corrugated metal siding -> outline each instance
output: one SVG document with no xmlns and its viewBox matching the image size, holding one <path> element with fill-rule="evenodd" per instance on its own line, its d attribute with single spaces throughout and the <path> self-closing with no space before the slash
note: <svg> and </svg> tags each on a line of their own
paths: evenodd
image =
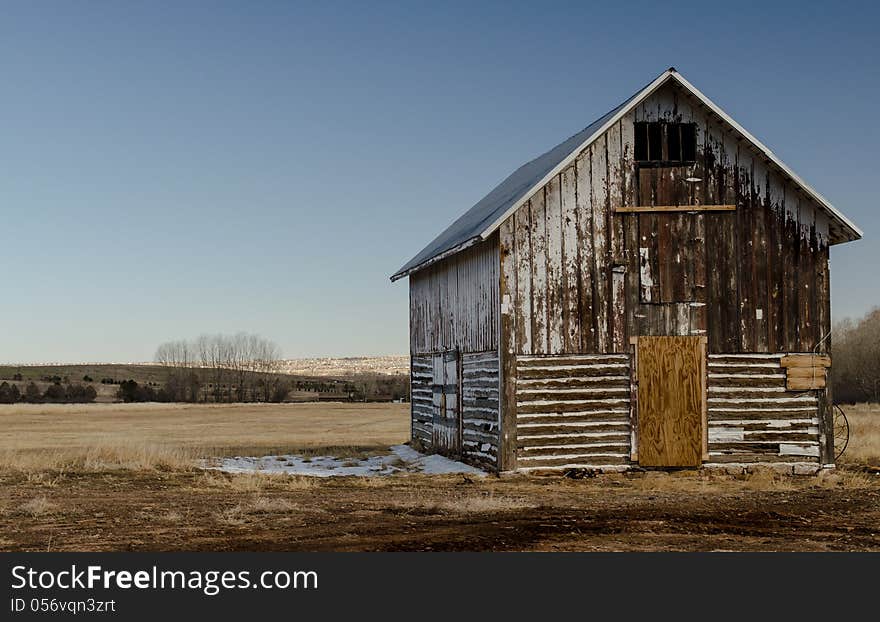
<svg viewBox="0 0 880 622">
<path fill-rule="evenodd" d="M 493 469 L 497 468 L 499 433 L 499 360 L 497 351 L 462 355 L 462 446 L 465 460 Z"/>
<path fill-rule="evenodd" d="M 587 468 L 626 469 L 630 454 L 630 360 L 628 355 L 570 356 L 516 357 L 517 440 L 518 444 L 517 465 L 519 470 Z"/>
<path fill-rule="evenodd" d="M 498 317 L 499 261 L 497 235 L 488 240 L 411 276 L 410 280 L 410 348 L 413 355 L 454 350 L 464 353 L 498 350 Z"/>
<path fill-rule="evenodd" d="M 433 434 L 432 385 L 433 381 L 433 368 L 431 355 L 411 356 L 411 440 L 420 442 L 426 447 L 431 447 Z"/>
<path fill-rule="evenodd" d="M 708 356 L 708 421 L 709 463 L 818 462 L 820 453 L 819 406 L 816 391 L 785 391 L 785 371 L 780 365 L 781 354 L 758 355 L 717 354 Z"/>
</svg>

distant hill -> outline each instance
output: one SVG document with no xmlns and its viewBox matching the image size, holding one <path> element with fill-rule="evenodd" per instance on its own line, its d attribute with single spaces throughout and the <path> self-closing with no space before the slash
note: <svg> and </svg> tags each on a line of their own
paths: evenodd
<svg viewBox="0 0 880 622">
<path fill-rule="evenodd" d="M 372 399 L 388 399 L 408 394 L 409 356 L 380 356 L 371 357 L 286 359 L 282 361 L 280 373 L 290 377 L 292 389 L 288 401 L 347 400 L 358 395 Z M 22 391 L 26 383 L 34 381 L 42 392 L 54 382 L 81 384 L 95 387 L 99 402 L 116 401 L 119 383 L 128 379 L 158 387 L 166 382 L 168 370 L 160 365 L 151 363 L 89 363 L 75 364 L 47 363 L 26 365 L 12 364 L 0 365 L 0 381 L 16 383 Z"/>
<path fill-rule="evenodd" d="M 282 372 L 295 375 L 300 375 L 324 377 L 345 377 L 357 374 L 376 374 L 409 375 L 410 360 L 408 355 L 388 355 L 386 356 L 327 358 L 310 358 L 288 359 L 282 361 Z"/>
</svg>

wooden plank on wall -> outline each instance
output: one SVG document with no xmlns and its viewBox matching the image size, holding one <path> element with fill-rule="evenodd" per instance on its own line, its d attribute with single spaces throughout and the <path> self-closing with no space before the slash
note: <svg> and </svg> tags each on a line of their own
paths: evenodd
<svg viewBox="0 0 880 622">
<path fill-rule="evenodd" d="M 518 320 L 515 325 L 516 335 L 515 345 L 517 353 L 532 354 L 532 312 L 531 265 L 532 251 L 530 231 L 530 204 L 527 203 L 522 209 L 518 210 L 514 216 L 515 237 L 516 273 L 515 304 L 515 315 Z"/>
<path fill-rule="evenodd" d="M 693 213 L 704 212 L 727 211 L 736 211 L 736 205 L 662 205 L 652 206 L 648 206 L 619 206 L 614 209 L 615 213 L 643 213 L 666 212 L 682 212 Z"/>
<path fill-rule="evenodd" d="M 755 314 L 753 320 L 755 324 L 755 352 L 769 352 L 770 328 L 769 318 L 771 314 L 769 294 L 768 272 L 770 257 L 767 235 L 767 221 L 769 210 L 764 203 L 763 198 L 765 194 L 766 175 L 759 164 L 753 158 L 751 173 L 750 203 L 753 214 L 752 242 Z"/>
<path fill-rule="evenodd" d="M 595 278 L 594 282 L 595 298 L 594 312 L 596 317 L 597 337 L 597 351 L 604 353 L 610 350 L 609 330 L 610 304 L 610 282 L 608 232 L 610 228 L 608 224 L 609 217 L 608 177 L 606 136 L 604 134 L 590 146 L 591 160 L 591 202 L 593 209 L 593 221 L 592 225 L 594 269 Z"/>
<path fill-rule="evenodd" d="M 499 415 L 500 433 L 498 453 L 498 469 L 504 471 L 516 469 L 516 360 L 514 336 L 515 332 L 515 314 L 511 300 L 516 290 L 517 267 L 515 253 L 515 233 L 513 219 L 507 219 L 501 226 L 499 233 L 499 251 L 500 273 L 499 283 L 500 305 L 500 333 L 499 337 L 500 375 L 500 411 Z"/>
<path fill-rule="evenodd" d="M 625 246 L 622 216 L 616 214 L 610 209 L 607 220 L 608 226 L 610 274 L 611 281 L 609 313 L 610 351 L 617 353 L 625 352 L 626 325 L 625 280 L 626 263 L 624 253 Z M 621 123 L 617 122 L 607 131 L 608 200 L 608 205 L 620 205 L 624 200 L 624 190 L 623 155 Z"/>
<path fill-rule="evenodd" d="M 533 196 L 530 202 L 530 218 L 532 247 L 531 268 L 532 294 L 532 354 L 548 354 L 547 315 L 547 247 L 545 198 L 543 188 Z"/>
<path fill-rule="evenodd" d="M 581 337 L 581 352 L 592 353 L 597 351 L 597 331 L 596 316 L 594 312 L 595 290 L 594 284 L 595 266 L 593 247 L 593 216 L 591 192 L 592 183 L 590 152 L 588 148 L 576 160 L 576 207 L 578 215 L 577 224 L 580 262 L 579 269 L 579 321 Z"/>
<path fill-rule="evenodd" d="M 622 214 L 616 218 L 620 220 L 623 232 L 626 271 L 625 272 L 625 342 L 636 333 L 636 318 L 639 296 L 639 277 L 638 214 Z M 621 172 L 623 180 L 621 206 L 625 207 L 635 205 L 638 201 L 637 179 L 634 156 L 634 124 L 632 115 L 627 115 L 621 121 Z"/>
<path fill-rule="evenodd" d="M 578 238 L 577 181 L 576 167 L 572 165 L 561 172 L 561 190 L 563 270 L 562 290 L 563 294 L 562 309 L 564 333 L 564 352 L 569 353 L 581 353 L 581 342 L 579 302 L 580 292 L 579 282 L 580 272 L 580 246 Z"/>
<path fill-rule="evenodd" d="M 547 316 L 548 354 L 559 354 L 563 352 L 565 334 L 563 326 L 563 283 L 562 279 L 563 261 L 562 210 L 561 202 L 560 177 L 559 174 L 550 180 L 546 186 L 545 197 L 547 261 L 547 279 L 546 294 Z"/>
<path fill-rule="evenodd" d="M 827 355 L 799 354 L 789 354 L 780 358 L 780 365 L 787 368 L 800 367 L 812 367 L 816 366 L 827 367 L 831 367 L 831 357 Z"/>
</svg>

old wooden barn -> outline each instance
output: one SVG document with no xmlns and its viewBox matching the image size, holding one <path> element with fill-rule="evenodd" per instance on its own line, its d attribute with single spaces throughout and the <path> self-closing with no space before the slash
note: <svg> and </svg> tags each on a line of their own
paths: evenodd
<svg viewBox="0 0 880 622">
<path fill-rule="evenodd" d="M 784 470 L 807 473 L 833 461 L 832 417 L 827 377 L 830 323 L 829 248 L 862 237 L 859 229 L 756 139 L 672 68 L 578 134 L 515 171 L 391 277 L 409 277 L 413 440 L 432 450 L 500 471 L 624 470 L 634 467 L 724 467 L 737 469 L 769 462 Z"/>
</svg>

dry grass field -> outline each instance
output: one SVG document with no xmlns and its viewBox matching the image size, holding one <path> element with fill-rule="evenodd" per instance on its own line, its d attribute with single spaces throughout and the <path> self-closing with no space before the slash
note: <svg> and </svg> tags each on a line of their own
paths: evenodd
<svg viewBox="0 0 880 622">
<path fill-rule="evenodd" d="M 190 468 L 196 458 L 235 455 L 265 455 L 318 448 L 386 447 L 391 444 L 406 442 L 409 434 L 408 404 L 311 403 L 307 404 L 117 404 L 35 405 L 28 404 L 0 405 L 0 468 L 25 469 L 75 467 Z"/>
<path fill-rule="evenodd" d="M 405 440 L 408 435 L 408 404 L 156 405 L 0 406 L 0 550 L 746 550 L 880 550 L 880 477 L 865 466 L 880 464 L 880 407 L 848 407 L 854 434 L 842 468 L 813 477 L 781 477 L 766 471 L 738 477 L 698 472 L 610 474 L 580 481 L 557 478 L 399 475 L 373 478 L 313 478 L 279 475 L 231 475 L 197 469 L 196 458 L 223 455 L 263 455 L 283 452 L 330 453 L 338 455 L 368 453 Z"/>
</svg>

